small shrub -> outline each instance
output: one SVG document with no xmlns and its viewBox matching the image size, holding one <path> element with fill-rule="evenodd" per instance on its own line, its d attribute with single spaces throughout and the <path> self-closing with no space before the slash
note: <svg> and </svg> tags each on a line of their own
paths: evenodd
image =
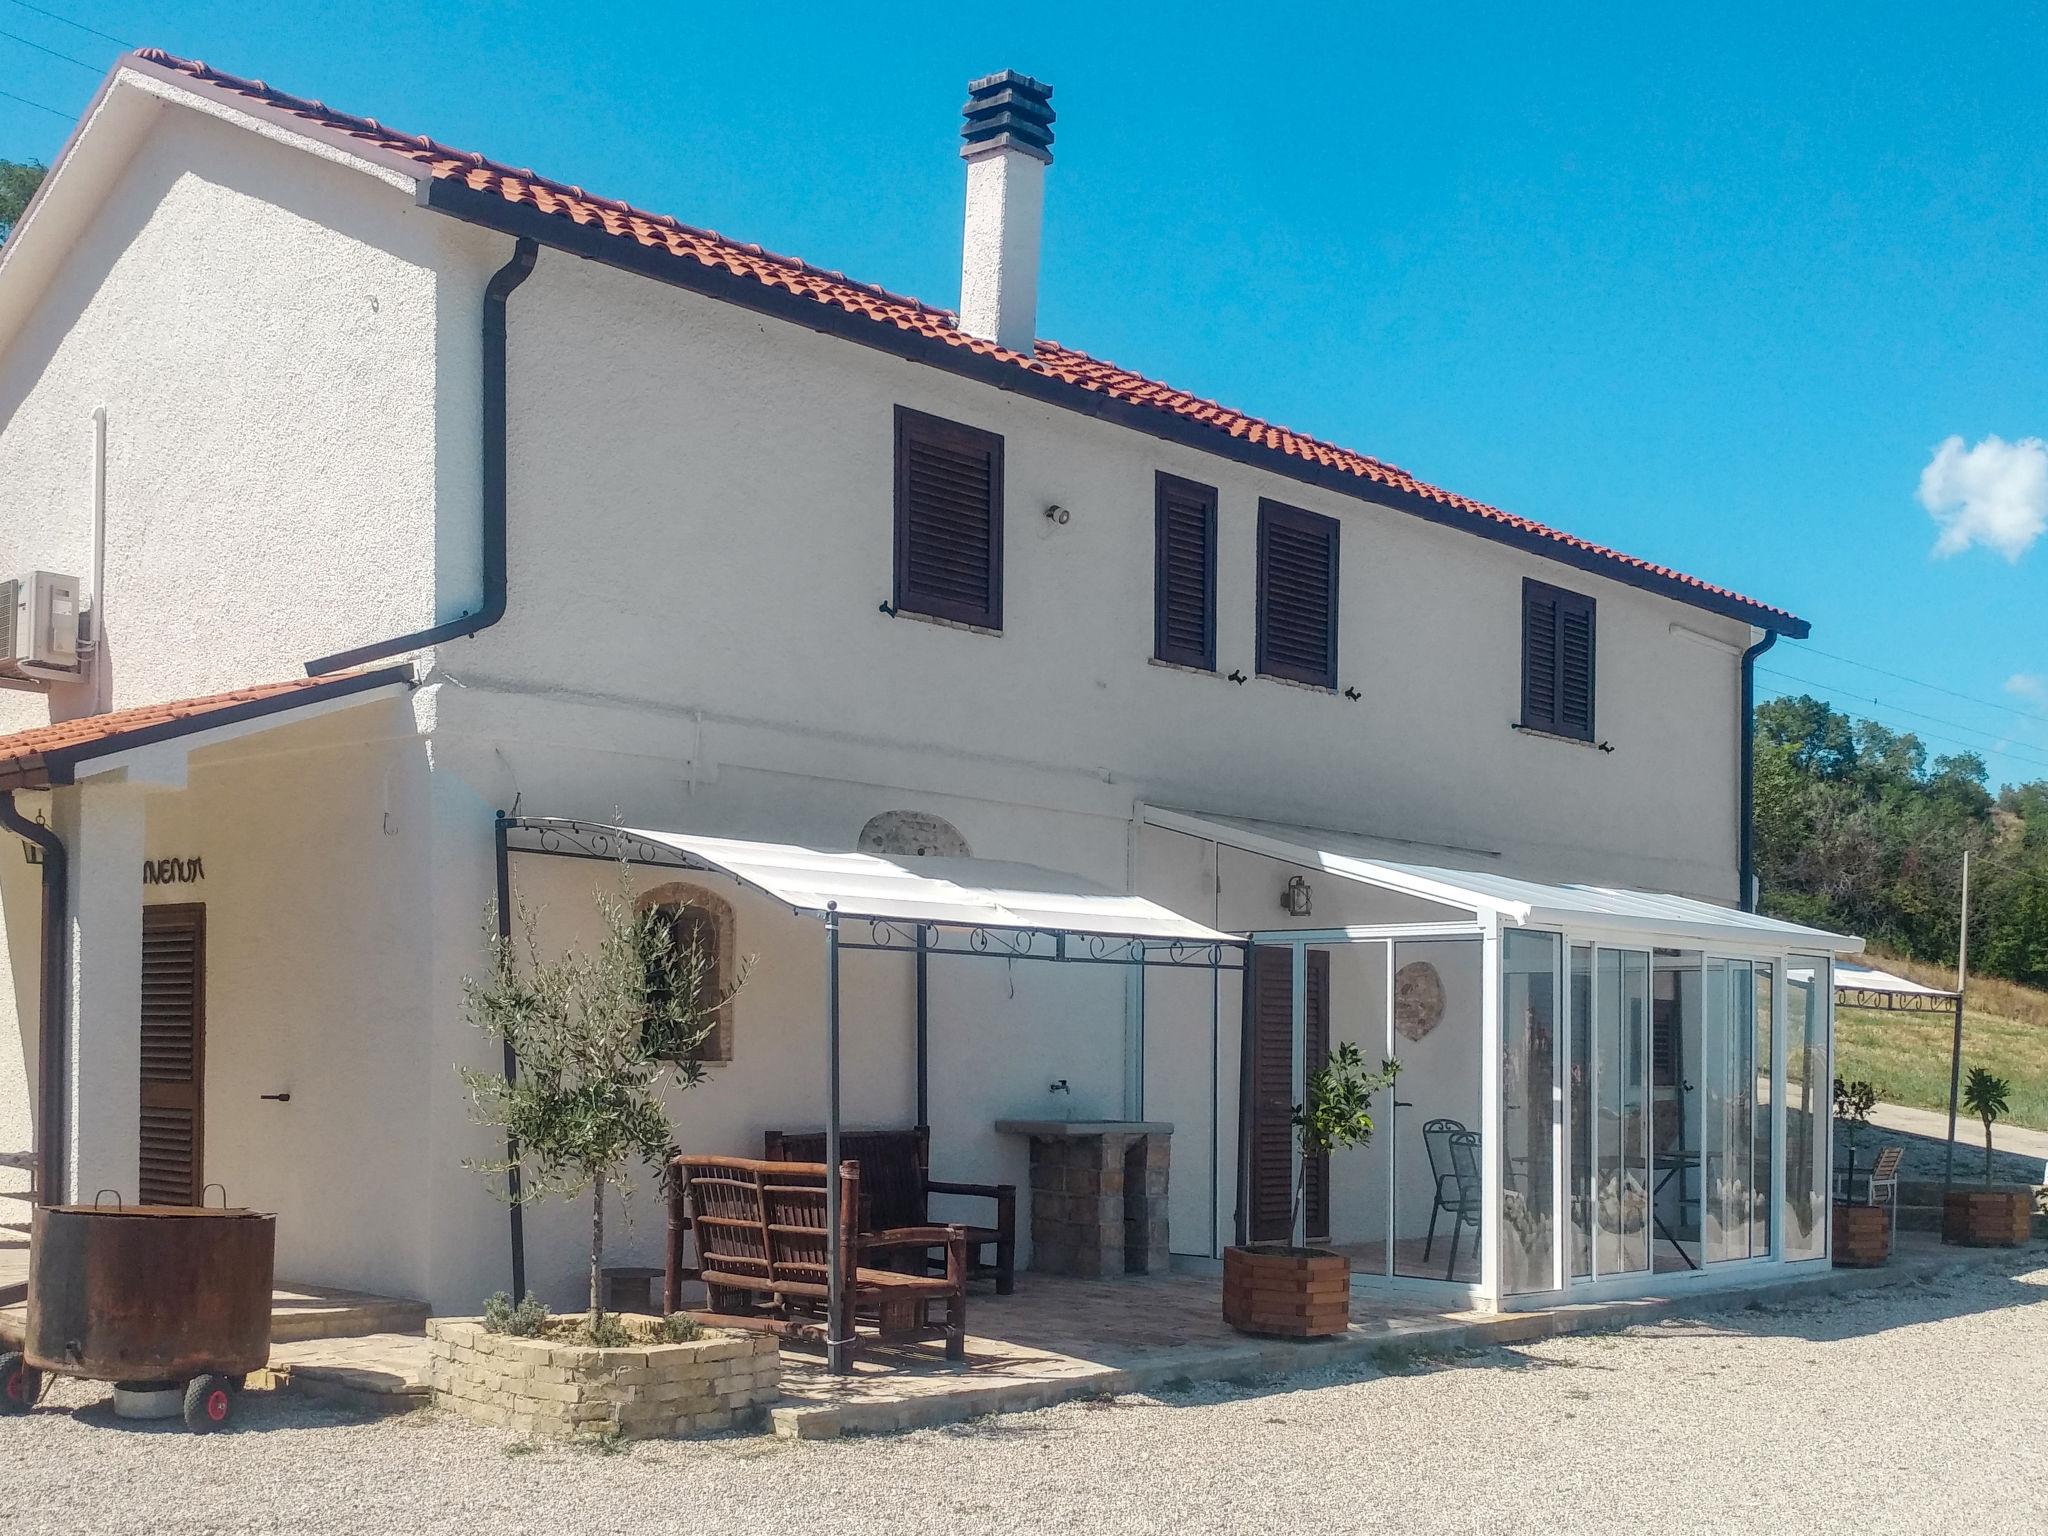
<svg viewBox="0 0 2048 1536">
<path fill-rule="evenodd" d="M 665 1316 L 661 1321 L 659 1335 L 662 1342 L 671 1343 L 692 1342 L 702 1337 L 704 1332 L 702 1324 L 686 1313 L 673 1313 Z"/>
<path fill-rule="evenodd" d="M 500 1291 L 485 1299 L 482 1311 L 483 1325 L 488 1332 L 531 1338 L 540 1336 L 546 1327 L 549 1315 L 547 1307 L 531 1293 L 515 1305 L 508 1293 Z"/>
<path fill-rule="evenodd" d="M 623 1348 L 635 1342 L 622 1319 L 615 1313 L 599 1313 L 594 1321 L 586 1322 L 583 1330 L 585 1342 L 597 1348 Z"/>
</svg>

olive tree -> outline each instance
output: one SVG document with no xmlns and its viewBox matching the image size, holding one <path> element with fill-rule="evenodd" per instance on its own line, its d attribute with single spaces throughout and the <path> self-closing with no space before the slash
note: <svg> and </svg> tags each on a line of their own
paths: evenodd
<svg viewBox="0 0 2048 1536">
<path fill-rule="evenodd" d="M 535 913 L 521 909 L 518 941 L 499 934 L 495 907 L 487 915 L 489 969 L 463 982 L 469 1015 L 476 1027 L 511 1048 L 513 1075 L 461 1068 L 477 1124 L 503 1129 L 517 1150 L 507 1158 L 471 1161 L 466 1165 L 494 1176 L 520 1170 L 519 1202 L 591 1194 L 588 1328 L 601 1328 L 605 1197 L 613 1186 L 628 1195 L 627 1168 L 636 1158 L 659 1172 L 675 1151 L 663 1089 L 695 1087 L 705 1074 L 697 1054 L 716 1026 L 718 1014 L 745 978 L 744 963 L 724 990 L 714 993 L 715 959 L 696 944 L 678 944 L 673 910 L 640 910 L 624 872 L 618 885 L 595 898 L 600 932 L 595 948 L 545 953 L 536 936 Z"/>
</svg>

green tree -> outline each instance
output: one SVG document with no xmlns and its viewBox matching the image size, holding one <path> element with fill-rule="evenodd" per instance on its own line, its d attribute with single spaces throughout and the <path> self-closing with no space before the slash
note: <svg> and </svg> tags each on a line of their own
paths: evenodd
<svg viewBox="0 0 2048 1536">
<path fill-rule="evenodd" d="M 1295 1180 L 1290 1215 L 1289 1234 L 1298 1228 L 1310 1160 L 1335 1150 L 1366 1146 L 1375 1128 L 1370 1111 L 1372 1096 L 1393 1084 L 1400 1065 L 1389 1058 L 1378 1072 L 1367 1072 L 1359 1046 L 1349 1041 L 1337 1044 L 1321 1067 L 1307 1077 L 1305 1101 L 1293 1109 L 1292 1125 L 1301 1153 L 1301 1169 Z"/>
<path fill-rule="evenodd" d="M 488 917 L 489 969 L 483 977 L 464 979 L 471 1022 L 494 1039 L 510 1044 L 517 1066 L 516 1077 L 462 1068 L 477 1123 L 503 1129 L 518 1143 L 522 1201 L 592 1194 L 588 1328 L 595 1337 L 601 1326 L 604 1207 L 608 1187 L 630 1192 L 624 1176 L 635 1157 L 659 1172 L 673 1153 L 672 1129 L 661 1093 L 671 1084 L 687 1089 L 701 1082 L 705 1070 L 695 1054 L 715 1027 L 718 1013 L 744 980 L 746 965 L 723 995 L 710 996 L 714 960 L 694 945 L 678 946 L 673 911 L 639 910 L 624 872 L 618 889 L 597 897 L 601 936 L 595 950 L 542 954 L 532 913 L 522 913 L 520 944 L 497 935 L 495 911 Z M 479 1171 L 501 1176 L 515 1164 L 503 1159 L 469 1163 Z"/>
<path fill-rule="evenodd" d="M 17 162 L 0 158 L 0 242 L 5 240 L 44 177 L 47 168 L 38 161 Z"/>
<path fill-rule="evenodd" d="M 1993 1184 L 1994 1152 L 1992 1136 L 1994 1124 L 1998 1117 L 2009 1111 L 2008 1098 L 2011 1084 L 1980 1066 L 1973 1066 L 1963 1087 L 1961 1097 L 1963 1105 L 1983 1121 L 1985 1132 L 1985 1185 L 1989 1188 Z"/>
</svg>

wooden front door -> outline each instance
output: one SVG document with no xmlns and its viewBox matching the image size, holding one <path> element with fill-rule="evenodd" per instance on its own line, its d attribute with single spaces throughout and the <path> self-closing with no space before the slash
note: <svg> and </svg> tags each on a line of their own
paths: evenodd
<svg viewBox="0 0 2048 1536">
<path fill-rule="evenodd" d="M 140 1152 L 138 1199 L 143 1204 L 194 1205 L 201 1203 L 202 1179 L 204 1049 L 205 909 L 202 904 L 147 906 L 143 910 L 141 1027 Z"/>
<path fill-rule="evenodd" d="M 1262 945 L 1253 951 L 1251 984 L 1253 989 L 1252 1114 L 1249 1181 L 1249 1236 L 1253 1242 L 1285 1242 L 1291 1239 L 1293 1125 L 1292 950 Z M 1307 952 L 1307 995 L 1305 1001 L 1306 1069 L 1312 1073 L 1326 1061 L 1329 1052 L 1330 978 L 1328 952 L 1312 949 Z M 1329 1171 L 1327 1154 L 1307 1160 L 1304 1196 L 1306 1234 L 1310 1241 L 1327 1241 L 1329 1225 Z"/>
</svg>

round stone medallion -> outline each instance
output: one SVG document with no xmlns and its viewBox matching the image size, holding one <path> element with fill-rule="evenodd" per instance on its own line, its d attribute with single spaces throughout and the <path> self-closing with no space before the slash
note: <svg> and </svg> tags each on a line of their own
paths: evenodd
<svg viewBox="0 0 2048 1536">
<path fill-rule="evenodd" d="M 1445 1009 L 1445 996 L 1441 976 L 1432 962 L 1417 960 L 1400 967 L 1395 978 L 1394 1021 L 1396 1030 L 1407 1040 L 1418 1041 L 1427 1035 L 1441 1022 Z"/>
</svg>

